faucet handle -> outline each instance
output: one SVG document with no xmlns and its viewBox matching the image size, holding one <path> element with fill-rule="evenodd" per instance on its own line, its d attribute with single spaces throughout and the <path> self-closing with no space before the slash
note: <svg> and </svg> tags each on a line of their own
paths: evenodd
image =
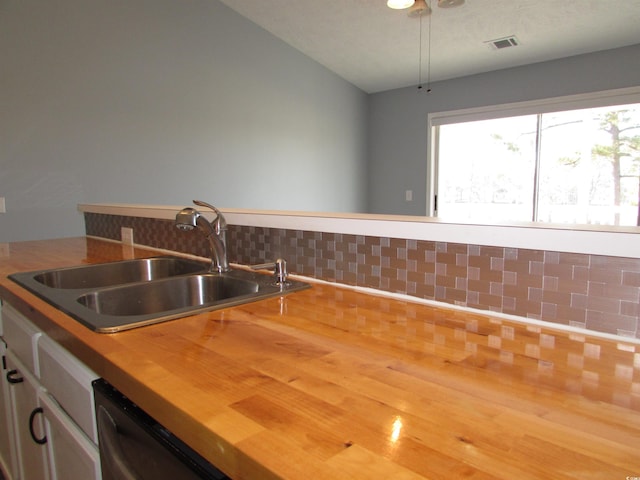
<svg viewBox="0 0 640 480">
<path fill-rule="evenodd" d="M 286 283 L 288 274 L 285 260 L 281 258 L 277 258 L 274 262 L 270 262 L 256 265 L 252 265 L 250 268 L 253 270 L 263 270 L 272 269 L 276 278 L 276 284 L 281 285 Z"/>
<path fill-rule="evenodd" d="M 193 203 L 196 205 L 209 208 L 211 210 L 216 214 L 216 218 L 214 219 L 212 223 L 215 224 L 215 230 L 218 235 L 221 230 L 226 230 L 227 226 L 225 218 L 219 210 L 214 206 L 210 204 L 200 200 L 193 200 Z"/>
</svg>

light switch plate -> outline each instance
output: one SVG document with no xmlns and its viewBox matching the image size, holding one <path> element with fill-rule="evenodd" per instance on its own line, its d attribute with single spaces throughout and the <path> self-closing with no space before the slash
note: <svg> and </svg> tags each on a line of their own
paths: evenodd
<svg viewBox="0 0 640 480">
<path fill-rule="evenodd" d="M 132 245 L 133 243 L 133 229 L 131 228 L 125 227 L 121 227 L 121 239 L 123 244 Z"/>
<path fill-rule="evenodd" d="M 6 213 L 5 197 L 0 197 L 0 213 Z"/>
</svg>

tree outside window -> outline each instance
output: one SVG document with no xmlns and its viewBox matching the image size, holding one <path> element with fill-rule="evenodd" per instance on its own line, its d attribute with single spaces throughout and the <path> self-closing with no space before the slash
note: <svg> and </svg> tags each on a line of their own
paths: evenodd
<svg viewBox="0 0 640 480">
<path fill-rule="evenodd" d="M 542 222 L 615 225 L 640 225 L 640 105 L 620 106 L 539 114 L 439 126 L 438 177 L 438 217 L 476 221 L 538 221 Z"/>
</svg>

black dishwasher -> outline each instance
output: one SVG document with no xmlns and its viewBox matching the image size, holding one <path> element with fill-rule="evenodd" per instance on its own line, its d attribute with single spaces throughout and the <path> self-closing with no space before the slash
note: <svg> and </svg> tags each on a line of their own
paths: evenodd
<svg viewBox="0 0 640 480">
<path fill-rule="evenodd" d="M 102 475 L 102 480 L 197 480 L 201 479 L 214 480 L 230 479 L 152 418 L 102 378 L 93 382 Z"/>
</svg>

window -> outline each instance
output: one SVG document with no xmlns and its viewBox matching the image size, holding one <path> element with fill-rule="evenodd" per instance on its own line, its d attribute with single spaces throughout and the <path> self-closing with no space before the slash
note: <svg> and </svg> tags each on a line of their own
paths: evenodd
<svg viewBox="0 0 640 480">
<path fill-rule="evenodd" d="M 557 104 L 527 104 L 522 108 L 509 108 L 437 115 L 430 119 L 433 126 L 435 169 L 434 189 L 437 196 L 436 216 L 448 220 L 465 220 L 485 222 L 532 221 L 556 223 L 638 226 L 640 217 L 640 103 L 616 104 L 576 109 L 575 101 Z M 599 102 L 606 103 L 612 99 L 605 96 Z"/>
</svg>

